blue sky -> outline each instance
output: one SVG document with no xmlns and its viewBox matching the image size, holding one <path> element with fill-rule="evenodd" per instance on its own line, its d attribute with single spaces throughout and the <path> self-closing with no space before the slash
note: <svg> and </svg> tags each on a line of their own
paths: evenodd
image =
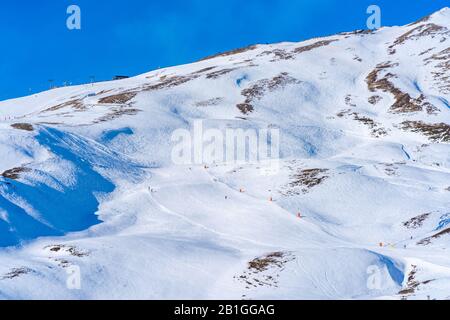
<svg viewBox="0 0 450 320">
<path fill-rule="evenodd" d="M 270 43 L 284 41 L 299 41 L 314 37 L 365 28 L 367 16 L 366 10 L 369 5 L 376 4 L 382 8 L 382 25 L 403 25 L 450 5 L 450 0 L 310 0 L 167 0 L 162 1 L 148 0 L 41 0 L 37 1 L 21 0 L 8 1 L 0 3 L 0 30 L 2 37 L 0 43 L 0 100 L 16 97 L 44 90 L 49 87 L 48 79 L 53 79 L 55 84 L 60 85 L 65 81 L 76 83 L 88 82 L 92 74 L 98 80 L 107 80 L 116 75 L 135 75 L 161 67 L 188 63 L 211 54 L 256 43 Z M 81 8 L 82 30 L 68 30 L 66 26 L 67 6 L 77 4 Z"/>
</svg>

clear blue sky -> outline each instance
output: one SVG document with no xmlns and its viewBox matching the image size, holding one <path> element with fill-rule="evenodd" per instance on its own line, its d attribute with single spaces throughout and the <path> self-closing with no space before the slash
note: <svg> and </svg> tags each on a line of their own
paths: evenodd
<svg viewBox="0 0 450 320">
<path fill-rule="evenodd" d="M 371 4 L 378 4 L 382 10 L 382 25 L 399 25 L 409 23 L 450 4 L 448 0 L 244 0 L 63 0 L 9 0 L 0 2 L 0 100 L 24 95 L 44 90 L 49 87 L 48 79 L 54 79 L 59 86 L 65 81 L 76 83 L 88 82 L 91 75 L 95 75 L 97 80 L 106 80 L 115 75 L 135 75 L 161 67 L 192 62 L 202 57 L 222 51 L 257 43 L 270 43 L 284 41 L 298 41 L 339 32 L 365 28 L 367 7 Z M 81 8 L 82 30 L 71 31 L 66 28 L 67 6 L 75 4 Z"/>
</svg>

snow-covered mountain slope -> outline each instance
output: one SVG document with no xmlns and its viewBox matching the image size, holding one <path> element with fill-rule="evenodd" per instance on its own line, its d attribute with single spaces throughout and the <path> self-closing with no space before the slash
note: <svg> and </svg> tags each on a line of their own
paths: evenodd
<svg viewBox="0 0 450 320">
<path fill-rule="evenodd" d="M 0 298 L 51 298 L 74 299 L 122 298 L 345 299 L 385 298 L 390 299 L 450 298 L 450 161 L 450 9 L 445 9 L 408 26 L 347 33 L 303 42 L 253 46 L 214 56 L 193 64 L 159 70 L 125 80 L 62 88 L 0 103 L 0 247 Z M 260 162 L 177 165 L 172 160 L 172 133 L 178 129 L 191 129 L 197 119 L 207 128 L 279 129 L 281 154 L 279 171 L 273 175 L 261 174 Z M 70 290 L 66 284 L 75 265 L 81 272 L 81 290 Z"/>
</svg>

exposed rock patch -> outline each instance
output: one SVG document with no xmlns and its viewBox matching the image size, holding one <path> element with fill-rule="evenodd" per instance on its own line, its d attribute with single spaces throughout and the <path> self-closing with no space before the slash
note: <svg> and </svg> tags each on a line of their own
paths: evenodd
<svg viewBox="0 0 450 320">
<path fill-rule="evenodd" d="M 405 33 L 396 39 L 393 44 L 389 48 L 389 54 L 394 55 L 396 51 L 395 47 L 401 45 L 410 40 L 416 40 L 426 36 L 430 36 L 434 38 L 435 36 L 440 35 L 444 35 L 448 34 L 448 29 L 444 27 L 437 25 L 433 23 L 428 24 L 420 25 Z"/>
<path fill-rule="evenodd" d="M 132 116 L 137 114 L 142 111 L 141 110 L 136 108 L 131 107 L 127 105 L 123 106 L 120 106 L 111 108 L 108 113 L 100 117 L 93 122 L 96 123 L 111 121 L 114 120 L 123 116 Z"/>
<path fill-rule="evenodd" d="M 253 45 L 242 48 L 240 48 L 224 52 L 209 56 L 205 57 L 199 61 L 203 61 L 219 57 L 225 57 L 235 55 L 249 51 L 255 50 L 257 47 L 256 45 Z"/>
<path fill-rule="evenodd" d="M 434 80 L 434 84 L 438 91 L 444 94 L 450 94 L 450 48 L 441 51 L 435 54 L 428 58 L 424 59 L 427 65 L 435 62 L 434 71 L 431 72 Z"/>
<path fill-rule="evenodd" d="M 447 228 L 431 236 L 425 238 L 416 243 L 419 245 L 423 246 L 431 244 L 433 240 L 439 239 L 445 235 L 446 235 L 450 234 L 450 228 Z"/>
<path fill-rule="evenodd" d="M 291 182 L 287 186 L 282 189 L 286 190 L 282 192 L 283 195 L 288 196 L 298 195 L 302 194 L 306 194 L 313 188 L 318 186 L 330 177 L 327 174 L 329 170 L 327 169 L 313 168 L 315 169 L 299 169 L 295 173 L 290 176 Z"/>
<path fill-rule="evenodd" d="M 269 50 L 265 51 L 258 55 L 259 56 L 263 56 L 272 55 L 273 57 L 273 59 L 269 61 L 274 62 L 281 60 L 290 60 L 294 59 L 294 55 L 290 52 L 286 50 L 282 49 L 275 49 L 273 50 Z"/>
<path fill-rule="evenodd" d="M 69 101 L 53 106 L 42 111 L 42 113 L 51 112 L 59 110 L 65 108 L 70 107 L 77 110 L 84 110 L 85 108 L 84 104 L 81 99 L 74 99 Z"/>
<path fill-rule="evenodd" d="M 394 104 L 390 108 L 390 112 L 395 113 L 411 113 L 423 111 L 425 109 L 428 114 L 432 114 L 440 110 L 425 100 L 425 96 L 422 94 L 417 98 L 412 98 L 408 93 L 404 93 L 394 85 L 391 80 L 397 76 L 389 72 L 384 72 L 388 69 L 398 66 L 398 63 L 386 62 L 377 65 L 377 67 L 367 76 L 366 81 L 371 92 L 375 92 L 379 90 L 393 95 L 395 100 Z M 386 73 L 382 76 L 380 75 Z"/>
<path fill-rule="evenodd" d="M 285 269 L 285 265 L 296 258 L 291 253 L 285 252 L 274 252 L 261 257 L 256 258 L 248 263 L 248 268 L 239 276 L 233 277 L 238 281 L 244 284 L 247 290 L 260 287 L 271 287 L 276 288 L 279 284 L 279 279 L 281 272 Z"/>
<path fill-rule="evenodd" d="M 208 79 L 216 79 L 223 75 L 230 73 L 241 68 L 237 67 L 235 68 L 227 68 L 215 71 L 207 74 L 206 77 Z"/>
<path fill-rule="evenodd" d="M 368 98 L 368 102 L 373 105 L 375 105 L 382 100 L 382 97 L 378 95 L 374 95 Z"/>
<path fill-rule="evenodd" d="M 12 127 L 19 130 L 30 131 L 34 131 L 34 129 L 33 125 L 26 123 L 13 123 L 15 124 L 11 124 L 11 128 Z"/>
<path fill-rule="evenodd" d="M 84 257 L 89 256 L 89 252 L 87 251 L 81 250 L 74 246 L 66 245 L 51 245 L 53 246 L 48 246 L 43 249 L 45 249 L 53 253 L 63 254 L 67 254 L 76 257 Z"/>
<path fill-rule="evenodd" d="M 264 96 L 266 92 L 272 92 L 277 90 L 282 89 L 288 85 L 301 83 L 302 82 L 291 77 L 285 71 L 277 76 L 271 79 L 266 79 L 260 80 L 248 88 L 242 91 L 242 95 L 246 98 L 244 102 L 237 105 L 237 108 L 245 115 L 254 111 L 253 102 L 260 99 Z"/>
<path fill-rule="evenodd" d="M 428 137 L 428 139 L 434 142 L 450 142 L 450 125 L 443 123 L 437 123 L 431 124 L 425 123 L 421 121 L 405 121 L 401 123 L 401 128 L 405 130 L 411 131 L 416 133 L 420 133 Z"/>
<path fill-rule="evenodd" d="M 430 213 L 427 213 L 420 215 L 409 220 L 403 223 L 403 227 L 404 226 L 409 229 L 417 229 L 423 226 L 424 221 L 432 214 Z"/>
<path fill-rule="evenodd" d="M 418 269 L 416 265 L 412 265 L 412 270 L 410 271 L 406 285 L 406 287 L 399 292 L 399 294 L 404 296 L 404 298 L 411 295 L 415 293 L 421 285 L 427 284 L 434 280 L 429 280 L 420 282 L 416 280 Z"/>
<path fill-rule="evenodd" d="M 385 136 L 388 134 L 387 130 L 381 126 L 382 125 L 376 122 L 372 119 L 366 116 L 360 115 L 360 114 L 349 109 L 347 110 L 343 110 L 336 115 L 340 118 L 347 117 L 351 116 L 353 120 L 357 121 L 363 124 L 368 127 L 371 131 L 372 136 L 377 138 Z"/>
<path fill-rule="evenodd" d="M 24 275 L 35 272 L 31 269 L 26 267 L 22 267 L 20 268 L 15 268 L 13 269 L 9 272 L 1 277 L 0 280 L 9 280 L 17 278 L 23 275 Z"/>
<path fill-rule="evenodd" d="M 31 169 L 23 167 L 18 167 L 11 169 L 7 170 L 0 175 L 3 176 L 5 178 L 13 180 L 17 180 L 20 178 L 20 174 L 28 172 L 32 171 L 31 170 Z"/>
<path fill-rule="evenodd" d="M 125 92 L 123 93 L 122 93 L 106 97 L 100 99 L 99 102 L 101 104 L 126 104 L 137 96 L 137 92 Z"/>
<path fill-rule="evenodd" d="M 207 100 L 198 102 L 194 105 L 197 107 L 202 107 L 215 106 L 223 102 L 224 98 L 221 98 L 217 97 L 219 98 L 214 98 Z"/>
<path fill-rule="evenodd" d="M 313 43 L 313 44 L 295 48 L 293 52 L 296 54 L 298 54 L 310 51 L 314 49 L 327 46 L 334 42 L 339 41 L 337 40 L 323 40 Z"/>
</svg>

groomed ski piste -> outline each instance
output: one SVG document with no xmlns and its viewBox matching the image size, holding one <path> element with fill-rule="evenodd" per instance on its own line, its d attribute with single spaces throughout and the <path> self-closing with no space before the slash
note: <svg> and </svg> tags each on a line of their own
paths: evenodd
<svg viewBox="0 0 450 320">
<path fill-rule="evenodd" d="M 0 103 L 0 299 L 446 299 L 450 297 L 450 96 L 450 9 L 446 8 L 410 25 L 344 33 L 303 42 L 253 46 L 228 52 L 191 64 L 153 71 L 130 79 L 61 88 Z M 190 130 L 199 119 L 205 128 L 259 130 L 277 128 L 280 133 L 280 157 L 276 173 L 262 174 L 261 162 L 176 164 L 173 160 L 173 133 L 180 129 Z M 78 271 L 80 280 L 76 288 L 69 286 Z"/>
</svg>

